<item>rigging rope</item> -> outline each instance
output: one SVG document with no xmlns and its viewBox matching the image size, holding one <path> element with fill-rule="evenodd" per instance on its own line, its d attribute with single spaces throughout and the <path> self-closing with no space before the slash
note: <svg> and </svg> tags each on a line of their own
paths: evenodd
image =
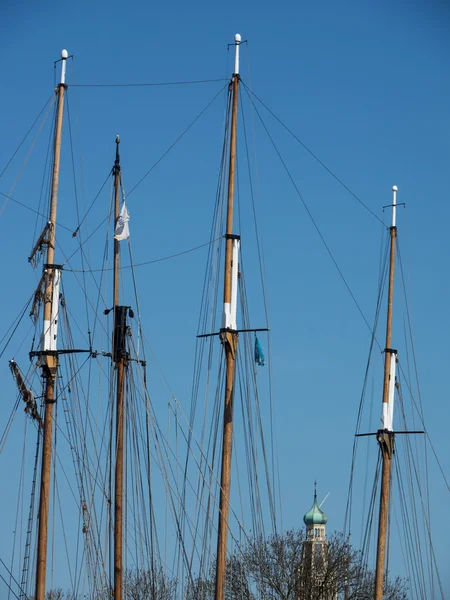
<svg viewBox="0 0 450 600">
<path fill-rule="evenodd" d="M 348 283 L 322 233 L 297 185 L 273 139 L 257 108 L 253 104 L 256 114 L 257 114 L 266 133 L 273 146 L 276 153 L 288 176 L 311 221 L 334 265 L 353 301 L 364 321 L 368 329 L 372 334 L 372 329 Z"/>
<path fill-rule="evenodd" d="M 161 156 L 141 178 L 131 189 L 128 193 L 128 197 L 144 180 L 153 170 L 165 157 L 184 136 L 203 115 L 215 101 L 219 97 L 222 92 L 228 85 L 228 83 L 220 89 L 217 93 L 201 111 L 194 119 L 176 139 Z"/>
<path fill-rule="evenodd" d="M 5 166 L 0 173 L 0 178 L 1 178 L 14 158 L 21 147 L 33 129 L 38 120 L 51 100 L 55 101 L 56 97 L 53 91 L 51 95 L 47 100 L 37 116 L 17 147 L 8 161 Z"/>
<path fill-rule="evenodd" d="M 274 496 L 273 500 L 276 505 L 276 490 L 278 491 L 278 495 L 280 506 L 280 523 L 282 529 L 282 515 L 281 494 L 280 473 L 278 459 L 275 450 L 277 444 L 276 437 L 276 413 L 274 409 L 273 394 L 273 384 L 271 350 L 271 345 L 270 324 L 267 291 L 266 286 L 266 270 L 263 246 L 258 224 L 254 188 L 251 173 L 249 147 L 245 117 L 244 106 L 241 94 L 241 109 L 247 164 L 254 225 L 259 264 L 260 276 L 264 305 L 266 325 L 269 330 L 267 334 L 268 351 L 269 393 L 270 419 L 271 466 L 272 472 L 272 488 Z M 252 122 L 253 142 L 255 150 L 255 164 L 257 163 L 256 158 L 256 139 L 254 125 L 254 111 L 252 111 Z M 276 519 L 274 518 L 273 526 L 275 534 L 277 530 Z M 278 486 L 276 486 L 275 481 L 276 475 L 278 479 Z M 248 61 L 248 68 L 250 73 L 250 62 Z M 258 179 L 256 180 L 258 190 L 259 190 Z M 275 518 L 275 505 L 273 510 Z M 246 45 L 248 55 L 248 46 Z"/>
<path fill-rule="evenodd" d="M 253 104 L 252 96 L 256 98 L 261 104 L 285 129 L 328 173 L 348 192 L 377 220 L 382 223 L 384 222 L 360 199 L 337 175 L 335 175 L 330 169 L 313 151 L 309 149 L 303 141 L 297 136 L 293 132 L 258 96 L 242 82 L 249 96 L 252 103 Z"/>
<path fill-rule="evenodd" d="M 15 179 L 3 204 L 0 210 L 0 217 L 3 212 L 16 186 L 27 163 L 37 141 L 43 128 L 49 113 L 52 107 L 52 104 L 50 104 L 42 122 L 35 136 L 30 148 L 20 169 L 18 174 Z"/>
<path fill-rule="evenodd" d="M 22 202 L 7 194 L 1 191 L 0 190 L 0 195 L 10 200 L 28 210 L 33 213 L 46 219 L 48 219 L 48 215 L 46 215 L 30 207 Z M 57 226 L 62 228 L 66 230 L 67 231 L 71 232 L 74 230 L 68 227 L 67 227 L 59 222 L 57 222 Z"/>
<path fill-rule="evenodd" d="M 213 83 L 225 81 L 229 82 L 229 78 L 220 78 L 218 79 L 195 80 L 189 81 L 161 82 L 139 83 L 107 83 L 85 84 L 71 84 L 71 87 L 147 87 L 164 86 L 187 85 L 194 84 Z"/>
<path fill-rule="evenodd" d="M 219 238 L 217 238 L 210 241 L 200 245 L 194 247 L 168 256 L 148 261 L 122 266 L 119 267 L 120 270 L 130 269 L 133 271 L 135 268 L 168 260 L 190 253 L 215 243 Z M 114 271 L 113 267 L 107 267 L 109 268 L 89 269 L 84 270 L 82 269 L 63 269 L 67 272 L 80 273 L 88 273 L 103 272 Z"/>
</svg>

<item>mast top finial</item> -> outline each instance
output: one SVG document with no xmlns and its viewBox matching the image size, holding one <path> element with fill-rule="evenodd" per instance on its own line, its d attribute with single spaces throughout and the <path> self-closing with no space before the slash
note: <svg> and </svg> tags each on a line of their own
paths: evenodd
<svg viewBox="0 0 450 600">
<path fill-rule="evenodd" d="M 235 41 L 235 62 L 234 75 L 238 75 L 239 73 L 239 48 L 241 41 L 241 35 L 236 33 L 234 37 Z"/>
<path fill-rule="evenodd" d="M 116 144 L 119 144 L 120 142 L 120 135 L 118 134 L 116 134 Z"/>
<path fill-rule="evenodd" d="M 66 69 L 66 62 L 69 56 L 68 53 L 67 49 L 63 49 L 61 53 L 61 62 L 62 60 L 61 75 L 60 84 L 65 85 Z"/>
<path fill-rule="evenodd" d="M 392 212 L 392 227 L 396 227 L 396 211 L 397 203 L 396 196 L 398 188 L 395 184 L 392 188 L 393 193 Z"/>
</svg>

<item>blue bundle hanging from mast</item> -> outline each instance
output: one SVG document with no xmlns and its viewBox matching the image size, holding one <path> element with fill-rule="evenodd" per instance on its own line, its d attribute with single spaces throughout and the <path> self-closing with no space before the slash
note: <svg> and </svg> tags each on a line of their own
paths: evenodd
<svg viewBox="0 0 450 600">
<path fill-rule="evenodd" d="M 255 363 L 260 366 L 264 366 L 265 364 L 265 357 L 263 352 L 262 347 L 257 337 L 255 337 Z"/>
</svg>

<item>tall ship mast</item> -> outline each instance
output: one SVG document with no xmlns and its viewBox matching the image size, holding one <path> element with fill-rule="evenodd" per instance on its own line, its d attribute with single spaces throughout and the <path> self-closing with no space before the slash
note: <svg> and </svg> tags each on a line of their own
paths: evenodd
<svg viewBox="0 0 450 600">
<path fill-rule="evenodd" d="M 115 482 L 114 509 L 114 599 L 122 600 L 123 594 L 123 498 L 124 474 L 124 427 L 125 409 L 124 404 L 126 371 L 128 364 L 128 354 L 126 346 L 127 324 L 127 318 L 129 306 L 119 306 L 119 247 L 120 241 L 114 236 L 113 304 L 114 317 L 113 334 L 113 348 L 112 352 L 116 370 L 116 429 L 114 478 Z M 114 225 L 116 230 L 119 219 L 120 209 L 121 175 L 119 145 L 121 140 L 117 135 L 116 142 L 116 157 L 113 170 L 114 182 Z"/>
<path fill-rule="evenodd" d="M 396 219 L 397 201 L 397 186 L 393 186 L 392 211 L 392 219 L 390 228 L 390 239 L 387 316 L 384 356 L 384 376 L 382 406 L 382 427 L 378 432 L 377 436 L 382 458 L 381 483 L 377 545 L 375 584 L 375 600 L 383 600 L 387 537 L 387 529 L 389 510 L 391 475 L 391 462 L 393 457 L 395 436 L 393 424 L 397 351 L 392 348 L 392 334 L 395 257 L 395 245 L 397 233 Z"/>
<path fill-rule="evenodd" d="M 233 233 L 233 219 L 235 176 L 237 118 L 238 104 L 239 74 L 239 48 L 241 41 L 241 35 L 235 34 L 235 56 L 234 71 L 231 82 L 232 92 L 232 107 L 229 161 L 228 187 L 225 247 L 224 295 L 222 327 L 220 334 L 225 356 L 226 366 L 223 421 L 223 438 L 220 485 L 219 514 L 217 543 L 215 595 L 215 600 L 224 600 L 225 591 L 226 562 L 231 473 L 231 461 L 233 434 L 233 407 L 235 379 L 235 370 L 238 336 L 236 321 L 237 303 L 238 268 L 240 237 Z"/>
<path fill-rule="evenodd" d="M 61 56 L 61 71 L 60 82 L 56 88 L 57 100 L 57 109 L 51 190 L 50 211 L 45 235 L 47 248 L 46 261 L 44 265 L 45 293 L 44 300 L 42 349 L 39 353 L 39 359 L 42 369 L 44 393 L 43 443 L 41 473 L 41 481 L 39 497 L 39 520 L 37 550 L 36 579 L 35 595 L 37 600 L 45 600 L 46 589 L 47 555 L 49 519 L 50 481 L 50 472 L 52 460 L 52 447 L 54 406 L 57 400 L 56 385 L 58 369 L 58 351 L 57 340 L 59 301 L 59 290 L 61 275 L 60 267 L 55 264 L 56 226 L 60 161 L 64 103 L 66 68 L 66 63 L 68 56 L 67 50 L 63 50 Z"/>
</svg>

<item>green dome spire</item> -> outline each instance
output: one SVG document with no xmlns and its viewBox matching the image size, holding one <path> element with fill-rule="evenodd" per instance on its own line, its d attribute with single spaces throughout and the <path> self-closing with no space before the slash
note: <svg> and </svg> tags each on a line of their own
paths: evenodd
<svg viewBox="0 0 450 600">
<path fill-rule="evenodd" d="M 314 498 L 314 502 L 312 508 L 305 514 L 303 518 L 305 525 L 309 526 L 318 525 L 325 525 L 328 519 L 326 515 L 320 508 L 317 502 L 316 483 L 315 481 Z"/>
</svg>

